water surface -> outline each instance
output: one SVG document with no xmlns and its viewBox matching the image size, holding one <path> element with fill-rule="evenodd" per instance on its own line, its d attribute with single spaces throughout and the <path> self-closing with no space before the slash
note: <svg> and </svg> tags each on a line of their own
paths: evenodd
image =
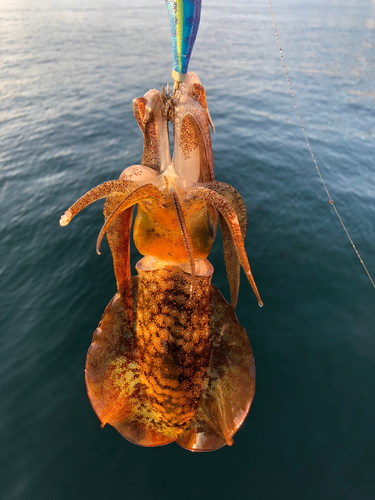
<svg viewBox="0 0 375 500">
<path fill-rule="evenodd" d="M 102 222 L 101 203 L 91 206 L 66 228 L 58 227 L 59 216 L 86 190 L 106 180 L 117 178 L 124 168 L 141 161 L 142 137 L 131 111 L 131 100 L 170 80 L 172 54 L 167 14 L 163 0 L 2 0 L 0 7 L 0 226 L 1 326 L 0 375 L 0 497 L 4 500 L 147 498 L 174 499 L 342 499 L 365 500 L 375 498 L 375 335 L 375 294 L 326 198 L 306 147 L 288 91 L 274 34 L 267 0 L 203 0 L 202 22 L 191 64 L 207 90 L 208 104 L 217 132 L 213 139 L 216 179 L 232 184 L 242 194 L 248 210 L 249 227 L 246 245 L 254 275 L 266 307 L 261 309 L 244 279 L 236 312 L 252 343 L 257 367 L 257 392 L 250 414 L 235 438 L 235 445 L 210 454 L 191 454 L 174 445 L 146 450 L 128 443 L 109 425 L 102 431 L 88 401 L 84 383 L 85 356 L 97 323 L 116 289 L 108 246 L 104 244 L 101 258 L 95 254 L 95 240 Z M 274 1 L 276 21 L 297 102 L 317 160 L 337 206 L 370 271 L 375 274 L 375 193 L 374 170 L 375 146 L 375 3 L 370 1 Z M 214 284 L 229 296 L 219 237 L 210 258 L 215 268 Z M 138 257 L 133 247 L 133 266 Z"/>
</svg>

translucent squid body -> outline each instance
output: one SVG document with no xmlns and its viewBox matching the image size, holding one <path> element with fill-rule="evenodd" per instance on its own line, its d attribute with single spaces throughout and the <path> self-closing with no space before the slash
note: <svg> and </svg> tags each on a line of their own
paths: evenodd
<svg viewBox="0 0 375 500">
<path fill-rule="evenodd" d="M 104 210 L 105 222 L 98 237 L 97 250 L 106 232 L 112 254 L 117 284 L 117 293 L 106 308 L 87 355 L 86 380 L 89 399 L 103 426 L 110 423 L 129 441 L 142 446 L 157 446 L 176 441 L 181 446 L 192 451 L 212 451 L 232 442 L 232 437 L 245 419 L 253 399 L 255 387 L 255 367 L 251 347 L 245 331 L 238 322 L 234 311 L 238 297 L 240 269 L 241 265 L 261 306 L 262 302 L 252 276 L 243 243 L 246 231 L 246 209 L 238 192 L 229 185 L 214 180 L 212 151 L 209 124 L 213 128 L 207 107 L 204 89 L 195 73 L 189 73 L 170 96 L 163 91 L 151 90 L 133 102 L 134 115 L 144 135 L 142 165 L 131 166 L 123 171 L 119 179 L 105 182 L 86 193 L 65 212 L 60 222 L 64 227 L 83 208 L 101 198 L 106 198 Z M 224 253 L 231 294 L 231 306 L 211 283 L 213 268 L 208 259 L 219 221 L 223 237 Z M 134 204 L 138 206 L 134 227 L 134 243 L 144 257 L 135 265 L 139 276 L 131 277 L 129 244 Z M 167 121 L 173 122 L 174 155 L 171 161 Z"/>
</svg>

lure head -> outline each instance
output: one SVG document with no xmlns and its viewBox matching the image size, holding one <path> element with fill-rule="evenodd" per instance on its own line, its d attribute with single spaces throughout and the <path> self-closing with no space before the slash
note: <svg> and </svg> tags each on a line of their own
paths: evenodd
<svg viewBox="0 0 375 500">
<path fill-rule="evenodd" d="M 173 52 L 173 67 L 172 76 L 175 82 L 181 82 L 185 79 L 188 69 L 190 58 L 194 45 L 200 21 L 201 7 L 202 0 L 166 0 L 171 29 Z"/>
</svg>

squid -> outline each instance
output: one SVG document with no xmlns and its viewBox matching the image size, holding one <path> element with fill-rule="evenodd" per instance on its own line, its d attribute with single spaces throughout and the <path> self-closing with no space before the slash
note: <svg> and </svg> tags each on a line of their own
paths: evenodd
<svg viewBox="0 0 375 500">
<path fill-rule="evenodd" d="M 125 168 L 118 180 L 110 180 L 90 190 L 71 206 L 61 218 L 60 224 L 65 227 L 83 208 L 100 199 L 105 199 L 104 222 L 97 241 L 97 252 L 105 234 L 112 253 L 117 292 L 107 307 L 95 332 L 87 355 L 85 377 L 90 402 L 103 427 L 108 423 L 132 443 L 146 447 L 160 446 L 173 442 L 190 451 L 212 451 L 233 443 L 233 436 L 244 421 L 253 400 L 255 389 L 255 368 L 252 350 L 246 332 L 238 322 L 235 313 L 242 267 L 260 306 L 263 304 L 253 277 L 244 246 L 247 224 L 246 208 L 240 194 L 232 186 L 214 180 L 210 127 L 215 130 L 207 107 L 205 90 L 196 74 L 190 71 L 172 92 L 150 90 L 144 96 L 133 101 L 133 112 L 144 138 L 142 163 Z M 231 300 L 230 305 L 211 283 L 213 268 L 208 259 L 219 224 L 223 236 L 224 256 L 229 283 Z M 138 207 L 132 232 L 135 246 L 143 257 L 136 265 L 137 276 L 131 276 L 130 259 L 130 240 L 134 206 Z M 171 160 L 168 126 L 173 124 L 173 156 Z"/>
</svg>

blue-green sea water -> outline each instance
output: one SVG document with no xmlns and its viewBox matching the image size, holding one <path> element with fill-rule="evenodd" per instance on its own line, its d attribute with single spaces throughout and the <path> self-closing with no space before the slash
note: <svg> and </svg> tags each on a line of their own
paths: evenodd
<svg viewBox="0 0 375 500">
<path fill-rule="evenodd" d="M 131 100 L 171 80 L 172 48 L 164 0 L 0 0 L 0 297 L 1 311 L 0 390 L 0 499 L 5 500 L 193 499 L 318 500 L 369 500 L 375 498 L 375 293 L 330 206 L 306 147 L 284 76 L 267 0 L 203 0 L 201 25 L 190 66 L 201 78 L 217 133 L 213 139 L 216 178 L 237 188 L 246 202 L 249 224 L 246 245 L 252 269 L 265 305 L 261 310 L 249 286 L 243 278 L 236 315 L 249 334 L 257 367 L 257 391 L 249 416 L 235 437 L 234 445 L 213 453 L 192 454 L 174 445 L 149 450 L 130 444 L 108 425 L 103 430 L 87 399 L 84 378 L 85 357 L 93 332 L 116 288 L 108 245 L 104 244 L 100 258 L 95 253 L 95 240 L 102 223 L 102 203 L 95 204 L 80 214 L 66 229 L 58 226 L 59 217 L 80 195 L 103 181 L 117 178 L 124 167 L 141 162 L 142 135 L 132 115 Z M 375 273 L 375 6 L 374 0 L 274 0 L 276 23 L 295 95 L 313 151 L 338 209 L 370 272 Z M 219 237 L 210 258 L 215 268 L 213 283 L 228 297 L 229 292 Z M 139 256 L 133 247 L 132 267 Z"/>
</svg>

